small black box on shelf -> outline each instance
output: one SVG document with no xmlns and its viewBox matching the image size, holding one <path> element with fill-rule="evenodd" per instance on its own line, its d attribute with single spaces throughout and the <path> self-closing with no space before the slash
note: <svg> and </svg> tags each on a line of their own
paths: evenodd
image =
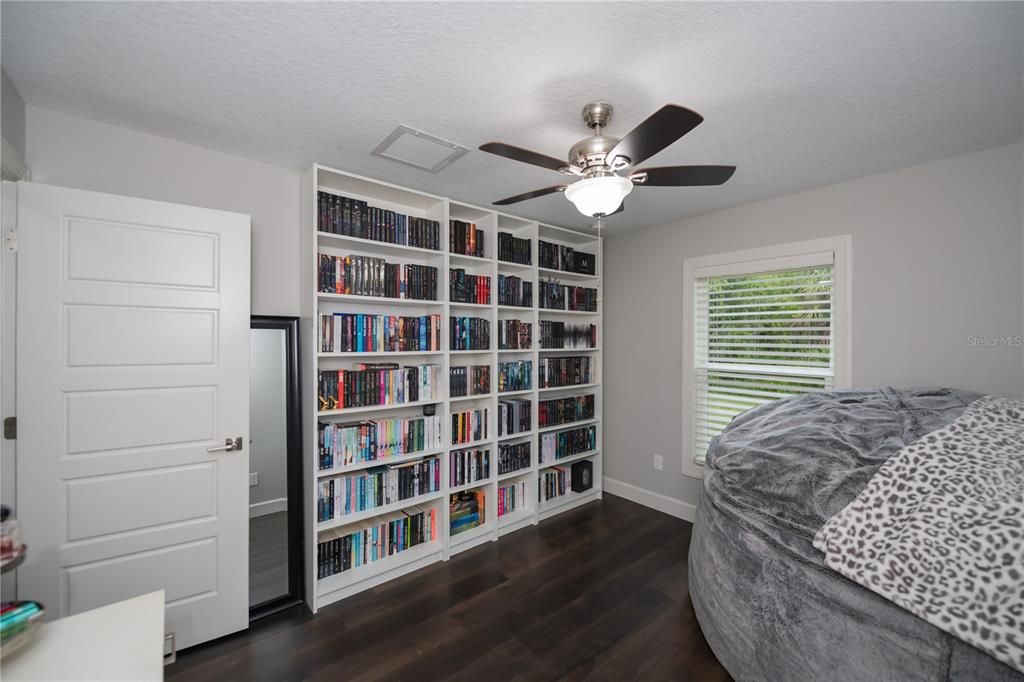
<svg viewBox="0 0 1024 682">
<path fill-rule="evenodd" d="M 582 460 L 571 465 L 571 488 L 573 492 L 580 493 L 592 488 L 593 482 L 593 465 L 591 461 L 587 460 Z"/>
</svg>

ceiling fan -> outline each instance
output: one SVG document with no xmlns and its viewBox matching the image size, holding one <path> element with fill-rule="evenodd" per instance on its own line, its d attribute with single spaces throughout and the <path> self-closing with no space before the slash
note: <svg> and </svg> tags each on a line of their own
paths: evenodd
<svg viewBox="0 0 1024 682">
<path fill-rule="evenodd" d="M 582 109 L 582 120 L 595 134 L 579 141 L 570 149 L 567 162 L 556 158 L 500 142 L 491 142 L 481 145 L 479 149 L 496 155 L 578 177 L 574 183 L 551 186 L 498 200 L 494 205 L 506 205 L 562 191 L 583 215 L 597 217 L 608 216 L 623 210 L 623 200 L 635 186 L 707 186 L 724 184 L 736 170 L 735 166 L 706 165 L 658 167 L 634 170 L 624 177 L 619 171 L 633 169 L 692 130 L 704 120 L 700 114 L 678 105 L 667 104 L 621 138 L 601 134 L 612 118 L 613 106 L 604 102 L 592 102 Z"/>
</svg>

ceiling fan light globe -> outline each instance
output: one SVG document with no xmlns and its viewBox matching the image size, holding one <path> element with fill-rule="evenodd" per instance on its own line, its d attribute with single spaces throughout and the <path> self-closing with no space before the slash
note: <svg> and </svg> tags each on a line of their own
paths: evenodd
<svg viewBox="0 0 1024 682">
<path fill-rule="evenodd" d="M 633 184 L 629 179 L 618 176 L 599 176 L 578 181 L 566 187 L 564 194 L 575 206 L 579 212 L 586 216 L 609 215 L 617 210 L 623 200 L 633 190 Z"/>
</svg>

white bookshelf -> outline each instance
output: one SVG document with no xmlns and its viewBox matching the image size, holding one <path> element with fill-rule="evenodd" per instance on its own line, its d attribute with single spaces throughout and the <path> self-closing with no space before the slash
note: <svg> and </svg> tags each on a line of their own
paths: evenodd
<svg viewBox="0 0 1024 682">
<path fill-rule="evenodd" d="M 304 174 L 302 193 L 302 321 L 301 325 L 304 456 L 306 599 L 311 611 L 452 556 L 601 497 L 602 397 L 601 341 L 603 337 L 600 251 L 596 236 L 536 222 L 316 165 Z M 442 446 L 387 460 L 318 469 L 317 422 L 344 422 L 419 414 L 426 405 L 436 406 L 443 430 Z M 439 398 L 409 403 L 317 412 L 318 372 L 362 361 L 381 362 L 393 360 L 402 364 L 439 364 L 442 390 Z M 356 473 L 380 464 L 411 462 L 435 454 L 441 459 L 441 489 L 414 499 L 317 522 L 317 482 L 335 476 Z M 337 532 L 410 507 L 437 510 L 437 539 L 390 556 L 322 579 L 317 579 L 317 543 L 321 534 Z M 441 314 L 441 351 L 379 352 L 322 352 L 319 346 L 319 314 L 331 312 L 401 315 Z M 403 300 L 317 292 L 317 254 L 377 256 L 391 262 L 427 265 L 438 269 L 437 301 Z M 372 206 L 440 222 L 440 251 L 318 232 L 317 194 L 319 190 L 365 201 Z M 537 389 L 540 358 L 586 354 L 594 360 L 596 381 L 584 385 Z M 554 500 L 538 501 L 539 480 L 545 468 L 569 465 L 584 458 L 593 462 L 593 488 L 581 494 L 571 492 Z M 541 465 L 539 439 L 543 434 L 596 424 L 598 442 L 593 450 Z M 566 285 L 598 288 L 597 312 L 538 309 L 540 281 L 557 280 Z M 539 349 L 541 320 L 597 324 L 598 346 L 592 349 Z M 538 429 L 538 400 L 574 395 L 595 395 L 595 418 Z M 538 240 L 566 245 L 597 255 L 597 275 L 589 276 L 538 267 Z M 486 523 L 473 529 L 449 536 L 448 501 L 450 493 L 483 488 L 486 496 Z M 491 347 L 487 350 L 449 351 L 449 318 L 453 316 L 485 318 L 490 324 Z M 486 305 L 449 302 L 449 268 L 464 268 L 466 273 L 491 277 L 491 303 Z M 485 478 L 466 485 L 449 486 L 450 452 L 469 449 L 489 449 L 490 470 Z M 448 378 L 451 366 L 489 365 L 492 392 L 481 396 L 449 397 Z M 488 409 L 488 437 L 475 442 L 451 445 L 451 414 L 480 407 Z M 473 223 L 484 232 L 484 258 L 448 253 L 449 219 Z M 531 400 L 531 430 L 499 437 L 497 419 L 500 400 Z M 533 305 L 529 307 L 498 305 L 497 275 L 514 275 L 533 283 Z M 532 362 L 531 389 L 498 393 L 498 363 L 524 359 Z M 533 337 L 530 349 L 498 349 L 498 321 L 513 319 L 532 323 Z M 497 260 L 497 233 L 508 232 L 532 242 L 531 265 L 504 262 Z M 498 475 L 498 444 L 530 442 L 530 467 Z M 498 518 L 497 488 L 522 481 L 526 483 L 526 505 Z"/>
</svg>

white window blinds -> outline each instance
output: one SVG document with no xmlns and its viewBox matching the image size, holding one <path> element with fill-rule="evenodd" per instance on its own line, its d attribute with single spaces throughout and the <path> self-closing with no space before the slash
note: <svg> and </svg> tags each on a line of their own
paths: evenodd
<svg viewBox="0 0 1024 682">
<path fill-rule="evenodd" d="M 833 308 L 834 270 L 832 264 L 775 271 L 694 278 L 694 387 L 693 444 L 696 462 L 702 464 L 710 442 L 737 415 L 760 404 L 799 393 L 832 389 L 834 380 L 834 331 Z"/>
</svg>

